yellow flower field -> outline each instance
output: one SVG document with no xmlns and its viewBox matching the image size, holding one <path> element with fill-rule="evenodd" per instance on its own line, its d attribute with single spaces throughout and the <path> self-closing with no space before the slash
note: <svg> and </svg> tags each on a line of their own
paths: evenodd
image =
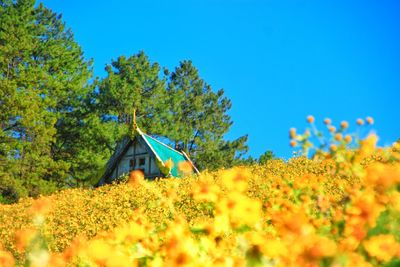
<svg viewBox="0 0 400 267">
<path fill-rule="evenodd" d="M 90 190 L 76 189 L 65 190 L 53 195 L 35 200 L 25 199 L 14 205 L 0 205 L 0 266 L 219 266 L 400 266 L 400 151 L 399 144 L 384 149 L 375 147 L 376 135 L 370 135 L 356 148 L 351 149 L 346 147 L 349 137 L 343 138 L 336 136 L 335 147 L 328 151 L 318 150 L 312 159 L 298 157 L 285 162 L 281 160 L 271 160 L 265 164 L 202 173 L 198 176 L 190 176 L 180 179 L 144 180 L 140 173 L 132 172 L 127 181 Z M 297 134 L 292 128 L 290 134 L 293 142 L 306 144 L 307 139 Z"/>
</svg>

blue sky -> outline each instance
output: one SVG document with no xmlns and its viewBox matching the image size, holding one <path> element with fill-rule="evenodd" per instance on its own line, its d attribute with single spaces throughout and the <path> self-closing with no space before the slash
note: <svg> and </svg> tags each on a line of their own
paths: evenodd
<svg viewBox="0 0 400 267">
<path fill-rule="evenodd" d="M 65 1 L 45 0 L 44 4 L 63 16 L 85 53 L 85 57 L 94 59 L 95 74 L 101 77 L 105 75 L 104 66 L 121 55 L 131 56 L 142 49 L 154 61 L 170 69 L 178 65 L 180 60 L 190 59 L 199 70 L 201 75 L 215 90 L 223 88 L 233 104 L 230 114 L 234 123 L 226 138 L 231 139 L 245 134 L 249 134 L 250 155 L 257 157 L 266 150 L 273 150 L 277 156 L 289 158 L 293 149 L 289 147 L 288 131 L 291 126 L 303 130 L 307 125 L 304 117 L 310 114 L 316 116 L 316 123 L 323 128 L 322 119 L 329 116 L 335 124 L 343 120 L 350 121 L 350 129 L 356 130 L 355 120 L 360 117 L 372 116 L 375 120 L 374 128 L 380 137 L 380 145 L 392 144 L 400 135 L 400 2 L 393 0 L 370 1 L 320 0 L 311 1 L 263 0 L 259 1 L 241 0 L 127 1 L 83 1 L 73 0 Z"/>
</svg>

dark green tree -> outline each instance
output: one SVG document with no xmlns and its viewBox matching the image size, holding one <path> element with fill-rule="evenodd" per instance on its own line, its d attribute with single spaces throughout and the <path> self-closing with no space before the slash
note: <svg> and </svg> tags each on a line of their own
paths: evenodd
<svg viewBox="0 0 400 267">
<path fill-rule="evenodd" d="M 191 61 L 182 61 L 179 66 L 170 74 L 168 89 L 171 111 L 169 114 L 171 123 L 169 123 L 168 136 L 175 144 L 175 146 L 190 154 L 197 165 L 201 168 L 215 169 L 221 167 L 228 167 L 236 164 L 236 163 L 248 149 L 246 144 L 247 136 L 241 137 L 233 141 L 228 141 L 224 140 L 224 136 L 228 131 L 232 123 L 231 119 L 227 112 L 231 107 L 231 102 L 228 98 L 224 96 L 224 91 L 221 89 L 215 92 L 212 89 L 199 75 L 198 71 L 193 65 Z"/>
<path fill-rule="evenodd" d="M 184 61 L 167 79 L 162 77 L 158 63 L 151 63 L 143 51 L 129 58 L 121 57 L 106 67 L 107 77 L 99 82 L 90 83 L 92 75 L 92 63 L 84 58 L 81 48 L 74 40 L 72 32 L 67 28 L 59 15 L 32 0 L 7 0 L 0 3 L 0 201 L 13 201 L 22 195 L 36 196 L 66 186 L 83 186 L 93 184 L 102 173 L 102 169 L 120 138 L 128 133 L 132 118 L 132 110 L 136 110 L 139 126 L 148 133 L 169 138 L 172 144 L 191 154 L 199 167 L 213 169 L 218 167 L 234 165 L 247 150 L 247 136 L 228 142 L 223 137 L 233 123 L 227 113 L 231 106 L 222 89 L 216 92 L 200 78 L 191 61 Z"/>
<path fill-rule="evenodd" d="M 268 150 L 263 154 L 261 155 L 260 156 L 258 160 L 259 163 L 262 164 L 266 163 L 266 162 L 275 158 L 275 156 L 273 152 L 274 151 Z"/>
<path fill-rule="evenodd" d="M 243 166 L 250 166 L 256 164 L 258 164 L 258 159 L 255 159 L 251 156 L 246 157 L 248 158 L 244 158 L 236 163 L 238 164 L 236 165 Z"/>
<path fill-rule="evenodd" d="M 72 139 L 80 137 L 71 129 L 77 126 L 76 120 L 81 123 L 82 104 L 92 88 L 86 85 L 91 75 L 91 63 L 84 60 L 81 49 L 74 39 L 71 31 L 66 28 L 60 16 L 40 4 L 36 7 L 34 0 L 8 0 L 0 2 L 0 179 L 2 184 L 12 181 L 32 196 L 52 190 L 63 185 L 66 180 L 74 174 L 70 172 L 74 161 L 74 151 L 67 143 L 73 143 Z"/>
<path fill-rule="evenodd" d="M 127 133 L 132 122 L 132 114 L 134 109 L 136 112 L 137 120 L 141 128 L 149 133 L 161 135 L 165 134 L 166 122 L 167 114 L 169 109 L 167 105 L 167 99 L 165 87 L 165 80 L 160 78 L 160 66 L 156 63 L 151 63 L 143 51 L 137 54 L 127 58 L 123 56 L 119 57 L 116 61 L 112 61 L 111 65 L 106 65 L 107 77 L 100 82 L 98 100 L 98 104 L 99 110 L 103 112 L 102 121 L 112 121 L 116 122 L 118 137 Z"/>
<path fill-rule="evenodd" d="M 247 136 L 231 141 L 223 140 L 224 136 L 231 126 L 232 122 L 227 113 L 231 106 L 230 100 L 225 97 L 223 89 L 216 92 L 200 78 L 198 72 L 190 61 L 184 61 L 171 74 L 166 70 L 164 74 L 168 77 L 168 82 L 162 75 L 158 63 L 151 63 L 145 53 L 141 52 L 131 57 L 120 57 L 105 68 L 108 76 L 99 83 L 98 108 L 102 113 L 101 117 L 104 122 L 115 123 L 115 130 L 118 134 L 111 138 L 109 146 L 114 147 L 119 139 L 128 134 L 131 123 L 133 110 L 136 110 L 138 125 L 147 133 L 169 140 L 171 145 L 190 154 L 200 168 L 214 169 L 220 167 L 228 167 L 234 165 L 247 150 L 246 142 Z"/>
</svg>

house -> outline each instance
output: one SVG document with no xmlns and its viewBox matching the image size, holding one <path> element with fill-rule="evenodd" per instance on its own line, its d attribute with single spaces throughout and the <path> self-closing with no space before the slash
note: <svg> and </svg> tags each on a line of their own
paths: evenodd
<svg viewBox="0 0 400 267">
<path fill-rule="evenodd" d="M 128 174 L 131 170 L 141 170 L 147 179 L 153 179 L 157 177 L 180 177 L 181 175 L 178 169 L 179 163 L 187 161 L 193 166 L 193 172 L 198 173 L 197 169 L 186 154 L 186 153 L 178 151 L 150 136 L 144 133 L 137 127 L 135 127 L 135 134 L 133 138 L 125 137 L 119 144 L 107 164 L 106 169 L 98 184 L 99 185 L 111 182 L 122 175 Z M 173 166 L 171 169 L 165 163 L 171 159 Z"/>
</svg>

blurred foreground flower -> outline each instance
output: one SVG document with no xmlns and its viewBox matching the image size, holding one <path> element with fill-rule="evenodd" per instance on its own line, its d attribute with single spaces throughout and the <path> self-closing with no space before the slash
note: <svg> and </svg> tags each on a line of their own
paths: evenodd
<svg viewBox="0 0 400 267">
<path fill-rule="evenodd" d="M 393 235 L 377 235 L 379 236 L 374 236 L 372 237 L 368 240 L 363 243 L 363 245 L 367 251 L 370 256 L 375 257 L 380 261 L 385 262 L 390 261 L 394 256 L 400 257 L 400 245 L 395 239 Z"/>
<path fill-rule="evenodd" d="M 192 173 L 193 172 L 193 168 L 192 164 L 188 161 L 183 161 L 178 163 L 178 169 L 182 174 L 187 175 Z"/>
<path fill-rule="evenodd" d="M 133 186 L 137 186 L 141 184 L 144 180 L 144 173 L 142 171 L 138 170 L 133 170 L 135 171 L 131 171 L 129 177 L 129 184 Z"/>
</svg>

